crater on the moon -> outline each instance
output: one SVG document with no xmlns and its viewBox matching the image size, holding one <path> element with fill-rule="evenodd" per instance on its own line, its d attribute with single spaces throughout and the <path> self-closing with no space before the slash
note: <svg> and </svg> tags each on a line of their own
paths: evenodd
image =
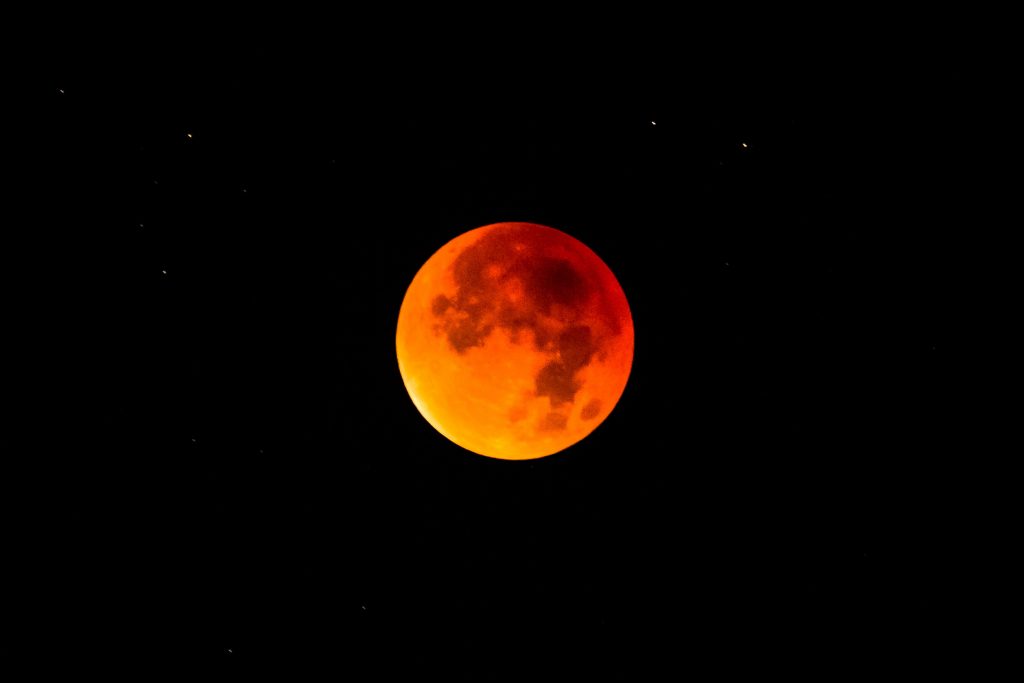
<svg viewBox="0 0 1024 683">
<path fill-rule="evenodd" d="M 581 419 L 586 420 L 594 419 L 600 413 L 601 403 L 599 399 L 591 399 L 582 409 L 580 415 Z"/>
</svg>

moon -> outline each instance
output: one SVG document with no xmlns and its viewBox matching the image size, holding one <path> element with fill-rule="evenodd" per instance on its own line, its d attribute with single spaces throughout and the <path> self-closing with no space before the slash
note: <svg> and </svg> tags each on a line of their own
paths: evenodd
<svg viewBox="0 0 1024 683">
<path fill-rule="evenodd" d="M 400 308 L 396 337 L 398 366 L 406 389 L 419 412 L 441 434 L 469 451 L 493 458 L 516 460 L 541 458 L 563 450 L 585 438 L 608 417 L 622 395 L 630 373 L 634 348 L 633 322 L 625 294 L 609 267 L 584 243 L 559 230 L 533 223 L 497 223 L 471 230 L 452 239 L 429 258 L 412 280 Z"/>
</svg>

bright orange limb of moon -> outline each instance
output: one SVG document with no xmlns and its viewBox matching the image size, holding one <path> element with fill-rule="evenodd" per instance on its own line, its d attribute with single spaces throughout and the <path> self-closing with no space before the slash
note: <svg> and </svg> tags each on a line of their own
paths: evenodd
<svg viewBox="0 0 1024 683">
<path fill-rule="evenodd" d="M 429 423 L 450 440 L 475 453 L 500 459 L 533 459 L 559 452 L 587 436 L 610 414 L 625 388 L 632 362 L 634 338 L 632 319 L 624 292 L 607 265 L 583 243 L 556 229 L 529 223 L 499 223 L 471 230 L 448 242 L 423 265 L 409 287 L 400 310 L 396 339 L 399 370 L 414 404 Z"/>
</svg>

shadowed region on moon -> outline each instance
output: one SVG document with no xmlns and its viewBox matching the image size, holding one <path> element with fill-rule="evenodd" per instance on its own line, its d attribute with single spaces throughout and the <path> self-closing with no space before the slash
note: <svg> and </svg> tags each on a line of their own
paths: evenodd
<svg viewBox="0 0 1024 683">
<path fill-rule="evenodd" d="M 481 227 L 458 236 L 435 253 L 417 273 L 403 301 L 396 338 L 400 372 L 411 397 L 423 416 L 443 435 L 474 452 L 505 459 L 526 459 L 547 456 L 584 438 L 602 422 L 619 399 L 629 374 L 633 350 L 633 326 L 624 293 L 608 267 L 585 244 L 558 230 L 528 223 L 503 223 Z"/>
<path fill-rule="evenodd" d="M 567 416 L 560 413 L 552 412 L 545 415 L 539 427 L 544 430 L 562 430 L 566 428 L 568 420 Z"/>
<path fill-rule="evenodd" d="M 432 303 L 432 313 L 442 320 L 441 326 L 452 348 L 461 354 L 474 347 L 482 347 L 496 329 L 506 330 L 514 341 L 522 343 L 524 331 L 530 331 L 534 348 L 552 358 L 535 376 L 535 395 L 548 397 L 553 408 L 572 403 L 581 385 L 576 377 L 600 349 L 604 339 L 583 322 L 587 312 L 584 307 L 595 295 L 595 288 L 568 258 L 539 255 L 520 234 L 522 228 L 511 227 L 491 232 L 461 252 L 451 267 L 456 290 L 453 296 L 438 295 Z M 566 417 L 558 413 L 551 413 L 543 418 L 542 429 L 565 428 Z M 614 315 L 608 315 L 610 334 L 620 334 L 619 325 Z M 596 415 L 597 407 L 591 407 L 591 418 Z"/>
<path fill-rule="evenodd" d="M 580 415 L 581 419 L 586 420 L 594 419 L 600 413 L 601 403 L 599 399 L 592 399 L 582 408 Z"/>
</svg>

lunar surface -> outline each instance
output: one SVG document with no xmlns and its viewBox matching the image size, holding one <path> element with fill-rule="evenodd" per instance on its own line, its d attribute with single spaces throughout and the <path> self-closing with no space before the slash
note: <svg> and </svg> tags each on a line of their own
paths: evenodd
<svg viewBox="0 0 1024 683">
<path fill-rule="evenodd" d="M 586 437 L 611 413 L 625 387 L 633 360 L 633 321 L 624 292 L 607 265 L 583 243 L 558 230 L 531 223 L 499 223 L 471 230 L 448 242 L 427 261 L 413 279 L 401 306 L 396 337 L 397 356 L 402 379 L 417 409 L 436 430 L 455 443 L 475 453 L 501 459 L 533 459 L 556 453 Z"/>
</svg>

